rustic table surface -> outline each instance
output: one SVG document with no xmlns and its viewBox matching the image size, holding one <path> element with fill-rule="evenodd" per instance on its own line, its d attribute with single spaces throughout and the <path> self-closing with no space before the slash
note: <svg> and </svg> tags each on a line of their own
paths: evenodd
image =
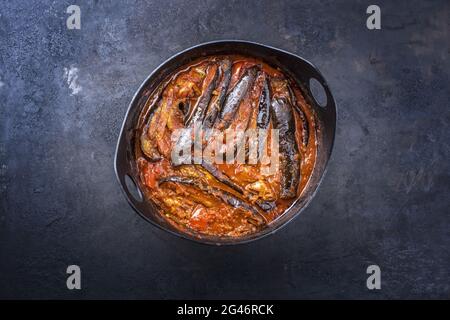
<svg viewBox="0 0 450 320">
<path fill-rule="evenodd" d="M 377 2 L 381 9 L 381 30 L 368 30 L 366 25 L 368 1 L 185 1 L 76 1 L 81 10 L 81 30 L 68 30 L 66 25 L 68 1 L 5 2 L 0 11 L 0 298 L 418 298 L 423 297 L 448 298 L 450 294 L 450 192 L 449 19 L 450 3 L 446 1 Z M 338 105 L 337 135 L 329 169 L 315 198 L 306 210 L 279 233 L 251 244 L 220 248 L 201 245 L 177 238 L 148 224 L 129 207 L 115 178 L 113 163 L 116 141 L 128 104 L 139 85 L 155 67 L 176 52 L 200 43 L 219 39 L 240 39 L 260 42 L 293 52 L 313 62 L 328 80 Z M 82 272 L 82 290 L 66 289 L 66 267 L 72 264 L 80 265 Z M 368 290 L 366 268 L 374 264 L 381 268 L 381 290 Z"/>
</svg>

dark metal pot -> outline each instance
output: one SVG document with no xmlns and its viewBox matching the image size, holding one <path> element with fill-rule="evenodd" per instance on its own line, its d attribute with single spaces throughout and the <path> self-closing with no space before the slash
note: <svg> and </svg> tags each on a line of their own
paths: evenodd
<svg viewBox="0 0 450 320">
<path fill-rule="evenodd" d="M 323 76 L 312 64 L 298 56 L 282 50 L 252 42 L 228 40 L 210 42 L 194 46 L 171 57 L 154 70 L 137 91 L 130 104 L 123 123 L 116 150 L 115 159 L 115 171 L 122 189 L 130 205 L 146 220 L 160 228 L 178 236 L 198 242 L 207 244 L 224 245 L 244 243 L 256 240 L 275 232 L 288 223 L 302 211 L 313 197 L 323 177 L 333 147 L 336 123 L 336 104 L 329 88 Z M 134 144 L 136 125 L 141 111 L 148 97 L 161 81 L 180 67 L 202 56 L 220 54 L 239 54 L 251 56 L 261 59 L 273 66 L 280 68 L 297 82 L 304 95 L 317 115 L 317 151 L 316 164 L 309 182 L 303 191 L 301 197 L 280 217 L 258 232 L 239 238 L 227 238 L 199 235 L 178 230 L 160 216 L 154 205 L 143 198 L 139 187 L 134 164 Z M 326 103 L 319 105 L 311 91 L 311 79 L 315 79 L 323 87 Z"/>
</svg>

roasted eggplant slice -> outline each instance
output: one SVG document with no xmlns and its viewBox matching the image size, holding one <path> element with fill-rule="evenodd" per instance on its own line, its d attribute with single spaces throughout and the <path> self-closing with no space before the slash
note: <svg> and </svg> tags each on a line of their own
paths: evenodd
<svg viewBox="0 0 450 320">
<path fill-rule="evenodd" d="M 294 198 L 297 194 L 297 190 L 300 179 L 300 157 L 297 144 L 295 137 L 295 122 L 292 108 L 286 99 L 280 98 L 272 99 L 271 108 L 271 113 L 274 125 L 274 128 L 279 130 L 279 145 L 280 159 L 281 181 L 281 188 L 280 199 L 287 199 Z"/>
<path fill-rule="evenodd" d="M 240 103 L 254 83 L 258 70 L 255 66 L 246 71 L 242 77 L 239 81 L 227 96 L 224 103 L 223 107 L 220 111 L 218 120 L 215 125 L 215 128 L 219 130 L 223 130 L 227 129 L 233 120 Z"/>
<path fill-rule="evenodd" d="M 260 98 L 258 103 L 257 126 L 258 128 L 263 129 L 267 129 L 270 121 L 270 103 L 271 105 L 270 89 L 266 78 L 264 81 L 263 89 L 261 92 Z"/>
<path fill-rule="evenodd" d="M 301 122 L 301 126 L 302 130 L 301 129 L 302 144 L 306 147 L 308 146 L 309 136 L 309 127 L 307 118 L 305 114 L 301 108 L 298 104 L 297 100 L 293 91 L 290 85 L 288 85 L 289 95 L 291 102 L 291 103 L 298 114 Z"/>
<path fill-rule="evenodd" d="M 191 127 L 196 122 L 202 123 L 207 109 L 212 97 L 212 93 L 216 85 L 217 80 L 218 76 L 218 68 L 216 64 L 211 64 L 208 68 L 207 73 L 205 79 L 203 83 L 202 92 L 201 96 L 198 98 L 197 102 L 190 111 L 190 113 L 187 117 L 185 124 L 186 127 Z"/>
<path fill-rule="evenodd" d="M 210 194 L 228 204 L 234 208 L 240 208 L 249 212 L 253 214 L 259 225 L 263 225 L 267 223 L 265 216 L 260 212 L 256 208 L 228 192 L 205 184 L 200 181 L 194 178 L 174 176 L 170 176 L 159 179 L 159 184 L 163 184 L 169 182 L 178 183 L 192 186 L 197 188 L 204 192 Z"/>
<path fill-rule="evenodd" d="M 228 59 L 224 59 L 220 64 L 220 69 L 219 69 L 222 78 L 220 84 L 218 88 L 218 95 L 214 102 L 210 104 L 207 113 L 203 122 L 205 128 L 212 128 L 216 120 L 217 116 L 219 112 L 222 108 L 224 103 L 231 78 L 232 62 Z"/>
</svg>

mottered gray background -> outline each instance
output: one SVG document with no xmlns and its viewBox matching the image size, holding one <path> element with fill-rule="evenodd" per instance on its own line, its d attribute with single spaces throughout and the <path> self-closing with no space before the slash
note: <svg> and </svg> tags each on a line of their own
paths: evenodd
<svg viewBox="0 0 450 320">
<path fill-rule="evenodd" d="M 368 1 L 77 1 L 3 1 L 0 9 L 0 298 L 386 298 L 450 298 L 450 191 L 449 20 L 450 3 L 446 1 L 376 1 L 381 8 L 381 30 L 367 30 L 366 24 Z M 272 236 L 246 245 L 219 248 L 196 244 L 175 237 L 148 224 L 129 207 L 119 188 L 113 169 L 115 145 L 128 104 L 137 88 L 153 69 L 174 53 L 199 43 L 220 39 L 239 39 L 259 42 L 293 52 L 309 60 L 319 68 L 327 80 L 338 104 L 337 135 L 329 169 L 315 198 L 305 211 L 284 229 Z M 66 289 L 66 267 L 72 264 L 81 266 L 82 290 Z M 370 291 L 366 287 L 366 268 L 372 264 L 380 265 L 382 288 Z M 68 30 L 66 9 L 71 3 L 81 7 L 81 30 Z"/>
</svg>

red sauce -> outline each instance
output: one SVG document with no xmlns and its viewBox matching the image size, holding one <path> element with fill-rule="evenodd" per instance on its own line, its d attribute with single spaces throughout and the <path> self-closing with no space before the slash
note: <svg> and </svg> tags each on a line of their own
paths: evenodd
<svg viewBox="0 0 450 320">
<path fill-rule="evenodd" d="M 316 125 L 315 114 L 306 101 L 296 83 L 281 71 L 272 67 L 260 60 L 248 57 L 232 55 L 233 56 L 209 56 L 195 61 L 185 66 L 166 79 L 151 95 L 142 111 L 138 123 L 135 150 L 136 166 L 140 184 L 146 198 L 157 206 L 161 215 L 179 229 L 192 233 L 229 237 L 237 237 L 256 232 L 284 213 L 301 194 L 308 182 L 314 168 L 316 157 Z M 262 175 L 262 163 L 251 164 L 247 163 L 213 164 L 215 170 L 226 177 L 231 183 L 225 183 L 200 164 L 190 164 L 174 165 L 171 154 L 177 140 L 172 138 L 173 133 L 178 129 L 189 127 L 186 123 L 186 118 L 196 112 L 200 98 L 207 102 L 203 118 L 211 112 L 213 103 L 219 101 L 220 94 L 230 95 L 250 69 L 257 70 L 255 77 L 237 105 L 234 115 L 228 128 L 238 130 L 257 129 L 258 108 L 265 82 L 269 85 L 270 99 L 280 99 L 290 105 L 295 126 L 293 134 L 297 150 L 293 163 L 298 163 L 300 176 L 296 182 L 296 196 L 282 199 L 280 195 L 283 187 L 281 167 L 271 175 Z M 226 80 L 227 71 L 231 73 L 231 79 L 225 89 L 221 86 Z M 270 129 L 274 128 L 273 114 L 268 125 L 270 139 Z M 226 60 L 231 62 L 231 69 L 226 69 L 222 63 Z M 268 209 L 260 205 L 261 202 L 270 203 L 272 207 Z M 210 143 L 215 143 L 211 139 L 202 142 L 204 148 Z M 209 100 L 203 97 L 207 96 L 208 88 L 213 88 Z M 267 152 L 271 154 L 270 143 Z M 215 122 L 220 120 L 220 112 Z"/>
</svg>

